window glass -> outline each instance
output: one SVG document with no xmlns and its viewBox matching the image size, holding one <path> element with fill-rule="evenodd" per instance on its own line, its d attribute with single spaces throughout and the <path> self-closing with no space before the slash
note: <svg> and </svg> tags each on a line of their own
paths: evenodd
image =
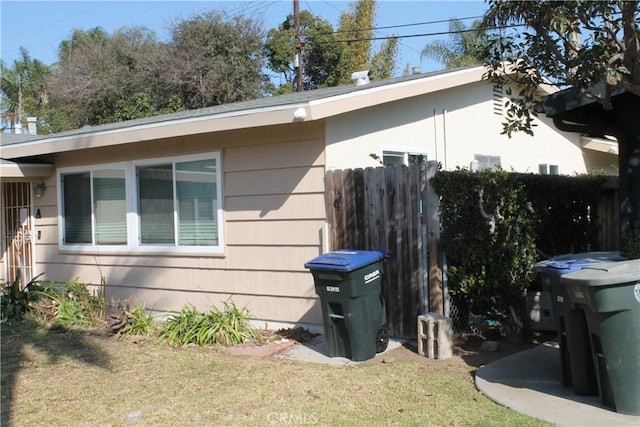
<svg viewBox="0 0 640 427">
<path fill-rule="evenodd" d="M 95 220 L 95 243 L 101 245 L 120 245 L 127 244 L 126 211 L 126 196 L 125 175 L 124 170 L 98 170 L 93 173 L 94 214 Z"/>
<path fill-rule="evenodd" d="M 163 164 L 165 165 L 143 166 L 137 168 L 138 184 L 138 199 L 140 234 L 140 240 L 142 244 L 165 245 L 173 245 L 175 241 L 174 224 L 173 170 L 171 164 Z"/>
<path fill-rule="evenodd" d="M 214 158 L 206 160 L 176 163 L 176 185 L 178 209 L 178 244 L 189 246 L 214 246 L 218 244 L 216 228 L 217 199 L 216 188 L 216 163 Z"/>
<path fill-rule="evenodd" d="M 60 203 L 61 245 L 73 244 L 80 249 L 89 249 L 94 246 L 111 246 L 110 250 L 130 250 L 138 247 L 141 251 L 164 251 L 169 250 L 204 253 L 211 251 L 220 252 L 222 244 L 222 234 L 219 223 L 221 216 L 220 176 L 221 172 L 219 155 L 212 153 L 207 156 L 185 156 L 172 159 L 159 159 L 154 163 L 148 161 L 98 165 L 82 170 L 75 168 L 61 169 L 60 174 Z"/>
<path fill-rule="evenodd" d="M 398 152 L 384 152 L 383 155 L 383 165 L 388 166 L 393 166 L 402 165 L 405 163 L 404 160 L 404 153 Z"/>
<path fill-rule="evenodd" d="M 477 170 L 499 169 L 501 161 L 500 156 L 483 155 L 475 154 L 474 159 L 477 163 Z"/>
<path fill-rule="evenodd" d="M 91 215 L 91 196 L 90 175 L 88 171 L 83 173 L 67 174 L 62 176 L 62 182 L 63 192 L 65 196 L 63 203 L 64 225 L 64 243 L 69 244 L 92 244 Z"/>
<path fill-rule="evenodd" d="M 559 166 L 557 165 L 550 165 L 549 168 L 549 173 L 552 175 L 559 175 Z"/>
<path fill-rule="evenodd" d="M 549 173 L 548 169 L 548 165 L 546 164 L 539 164 L 539 174 L 544 175 L 548 174 Z"/>
</svg>

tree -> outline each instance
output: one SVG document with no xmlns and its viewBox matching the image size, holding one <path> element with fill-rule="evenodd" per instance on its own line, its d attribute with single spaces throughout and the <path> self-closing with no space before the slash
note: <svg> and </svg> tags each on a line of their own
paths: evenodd
<svg viewBox="0 0 640 427">
<path fill-rule="evenodd" d="M 376 54 L 372 58 L 370 68 L 372 77 L 379 80 L 384 79 L 391 78 L 394 74 L 396 66 L 396 59 L 398 52 L 398 47 L 399 39 L 395 38 L 385 41 Z"/>
<path fill-rule="evenodd" d="M 58 117 L 54 125 L 54 131 L 65 130 L 64 126 L 75 128 L 88 124 L 93 125 L 114 122 L 127 118 L 135 118 L 153 115 L 166 106 L 172 94 L 167 92 L 158 77 L 164 60 L 168 53 L 165 47 L 156 40 L 155 33 L 145 28 L 122 28 L 110 35 L 101 28 L 97 27 L 88 31 L 75 30 L 70 39 L 62 42 L 59 47 L 59 57 L 50 84 L 52 104 L 58 114 L 69 119 L 65 122 Z M 146 107 L 142 108 L 141 99 L 150 104 Z"/>
<path fill-rule="evenodd" d="M 510 99 L 507 118 L 503 133 L 509 135 L 517 131 L 532 132 L 535 109 L 539 108 L 554 119 L 556 126 L 564 130 L 601 136 L 610 135 L 618 139 L 621 200 L 621 227 L 623 236 L 635 227 L 640 227 L 640 136 L 640 10 L 638 1 L 567 1 L 563 2 L 541 1 L 508 1 L 490 0 L 488 10 L 483 21 L 486 26 L 525 26 L 525 31 L 511 32 L 505 30 L 492 36 L 494 48 L 487 57 L 487 76 L 495 85 L 518 87 L 518 93 Z M 536 92 L 539 85 L 549 83 L 564 89 L 562 93 L 548 97 L 541 107 Z"/>
<path fill-rule="evenodd" d="M 342 53 L 339 61 L 333 73 L 333 79 L 339 84 L 352 84 L 351 76 L 353 72 L 366 70 L 370 70 L 370 76 L 375 79 L 382 79 L 391 77 L 395 71 L 398 46 L 398 39 L 390 38 L 383 43 L 377 52 L 373 51 L 372 42 L 375 18 L 376 0 L 360 0 L 351 4 L 349 10 L 341 14 L 339 26 L 336 36 L 342 45 Z"/>
<path fill-rule="evenodd" d="M 258 98 L 262 95 L 268 79 L 262 72 L 262 29 L 256 21 L 238 15 L 229 19 L 216 12 L 206 12 L 187 20 L 176 22 L 171 29 L 172 39 L 169 45 L 170 52 L 163 66 L 162 78 L 170 93 L 178 94 L 187 109 L 192 109 Z"/>
<path fill-rule="evenodd" d="M 10 68 L 4 62 L 0 62 L 0 74 L 1 108 L 3 116 L 3 123 L 10 123 L 12 128 L 18 123 L 25 124 L 27 116 L 41 117 L 48 108 L 49 95 L 46 82 L 50 74 L 50 68 L 40 61 L 31 57 L 26 49 L 21 48 L 21 58 L 15 61 Z"/>
<path fill-rule="evenodd" d="M 449 30 L 452 34 L 451 41 L 436 40 L 426 45 L 423 50 L 421 55 L 435 60 L 442 64 L 448 69 L 463 67 L 483 64 L 487 39 L 487 32 L 483 29 L 481 20 L 477 20 L 472 23 L 471 29 L 466 28 L 465 24 L 459 20 L 455 19 L 450 21 L 449 26 Z"/>
<path fill-rule="evenodd" d="M 376 79 L 385 79 L 393 76 L 395 69 L 398 50 L 398 39 L 392 38 L 384 42 L 376 52 L 372 52 L 373 23 L 375 15 L 376 0 L 360 0 L 350 4 L 350 9 L 341 15 L 338 31 L 334 31 L 330 23 L 304 10 L 300 12 L 300 27 L 302 46 L 302 59 L 304 88 L 308 90 L 323 87 L 328 87 L 352 83 L 351 74 L 356 71 L 371 70 L 370 75 Z M 276 93 L 293 92 L 294 72 L 293 59 L 295 55 L 295 32 L 292 14 L 278 28 L 269 30 L 265 44 L 264 54 L 267 59 L 267 65 L 270 70 L 283 77 L 284 83 Z"/>
<path fill-rule="evenodd" d="M 300 14 L 300 23 L 301 41 L 303 46 L 302 53 L 302 61 L 304 72 L 303 82 L 305 90 L 337 85 L 331 77 L 330 71 L 335 69 L 341 53 L 341 45 L 337 43 L 332 25 L 328 21 L 313 15 L 304 9 Z M 266 59 L 268 68 L 273 72 L 281 76 L 284 82 L 276 91 L 276 93 L 292 93 L 295 79 L 295 68 L 292 63 L 295 55 L 295 32 L 293 15 L 289 15 L 277 28 L 273 28 L 268 31 L 264 46 L 264 55 Z"/>
</svg>

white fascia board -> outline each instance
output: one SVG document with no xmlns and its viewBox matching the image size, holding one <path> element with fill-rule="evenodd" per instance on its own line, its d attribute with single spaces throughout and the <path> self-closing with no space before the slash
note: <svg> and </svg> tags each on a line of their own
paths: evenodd
<svg viewBox="0 0 640 427">
<path fill-rule="evenodd" d="M 333 97 L 316 100 L 309 102 L 310 120 L 317 120 L 368 107 L 430 93 L 481 81 L 485 70 L 483 66 L 476 67 L 430 76 L 420 79 L 415 79 L 388 85 L 374 87 Z"/>
<path fill-rule="evenodd" d="M 281 106 L 252 109 L 219 114 L 164 121 L 113 129 L 93 131 L 89 129 L 85 132 L 80 132 L 62 136 L 54 136 L 33 141 L 2 146 L 2 157 L 8 159 L 25 157 L 109 146 L 182 136 L 288 123 L 296 121 L 294 114 L 300 107 L 308 111 L 307 103 L 297 103 Z"/>
</svg>

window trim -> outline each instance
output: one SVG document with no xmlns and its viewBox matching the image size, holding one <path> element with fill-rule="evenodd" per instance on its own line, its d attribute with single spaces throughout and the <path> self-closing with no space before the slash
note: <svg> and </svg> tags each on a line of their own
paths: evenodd
<svg viewBox="0 0 640 427">
<path fill-rule="evenodd" d="M 153 253 L 182 254 L 207 254 L 212 255 L 224 253 L 224 197 L 222 191 L 223 186 L 222 153 L 218 151 L 173 157 L 164 157 L 134 160 L 123 162 L 118 162 L 58 168 L 57 172 L 58 230 L 58 246 L 61 251 L 96 253 L 138 253 L 142 254 Z M 216 227 L 218 245 L 212 246 L 178 246 L 174 236 L 174 245 L 157 245 L 141 244 L 139 239 L 140 227 L 140 219 L 138 203 L 138 185 L 136 173 L 137 167 L 171 163 L 174 169 L 173 176 L 173 185 L 175 194 L 175 164 L 208 159 L 214 159 L 216 163 L 216 192 L 217 196 Z M 95 244 L 95 214 L 93 204 L 93 172 L 101 170 L 112 170 L 121 168 L 125 173 L 125 197 L 127 213 L 126 217 L 127 237 L 127 245 L 101 245 Z M 64 175 L 89 172 L 92 178 L 91 183 L 92 209 L 91 214 L 92 244 L 75 243 L 71 244 L 64 242 L 65 219 L 63 210 L 64 202 L 64 195 L 62 181 Z"/>
<path fill-rule="evenodd" d="M 559 162 L 541 160 L 537 162 L 538 169 L 537 173 L 540 175 L 553 175 L 555 176 L 560 175 L 559 166 Z M 557 173 L 553 174 L 551 172 L 551 168 L 555 166 L 557 169 Z M 541 174 L 540 169 L 543 165 L 546 169 L 546 173 L 542 173 Z"/>
<path fill-rule="evenodd" d="M 409 166 L 409 156 L 425 156 L 428 161 L 430 157 L 429 150 L 419 148 L 411 147 L 387 146 L 383 146 L 380 150 L 380 160 L 384 166 L 384 161 L 385 153 L 388 153 L 390 155 L 397 155 L 397 157 L 403 157 L 403 163 L 405 166 Z"/>
<path fill-rule="evenodd" d="M 470 165 L 470 170 L 474 172 L 478 172 L 486 170 L 500 170 L 502 163 L 502 158 L 500 155 L 482 154 L 478 153 L 474 153 L 473 159 Z M 477 157 L 484 157 L 488 160 L 493 158 L 497 158 L 499 162 L 494 162 L 492 166 L 488 167 L 480 167 L 480 161 Z"/>
</svg>

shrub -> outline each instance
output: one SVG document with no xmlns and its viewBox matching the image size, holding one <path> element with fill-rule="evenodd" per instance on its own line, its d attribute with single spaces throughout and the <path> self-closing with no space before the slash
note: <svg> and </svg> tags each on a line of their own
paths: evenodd
<svg viewBox="0 0 640 427">
<path fill-rule="evenodd" d="M 155 320 L 150 314 L 148 314 L 143 306 L 137 305 L 131 308 L 129 302 L 112 302 L 109 315 L 108 326 L 110 330 L 120 336 L 151 336 L 155 334 L 157 327 Z"/>
<path fill-rule="evenodd" d="M 225 301 L 223 312 L 214 307 L 207 313 L 199 313 L 192 305 L 184 306 L 179 313 L 172 315 L 161 329 L 158 337 L 157 342 L 165 341 L 172 347 L 182 346 L 193 343 L 200 346 L 213 345 L 234 345 L 247 342 L 260 341 L 261 337 L 258 331 L 250 322 L 247 308 L 239 309 L 233 302 Z"/>
<path fill-rule="evenodd" d="M 88 289 L 88 285 L 80 282 L 76 279 L 64 283 L 63 289 L 59 289 L 53 284 L 48 284 L 36 292 L 40 299 L 37 305 L 33 307 L 33 311 L 50 318 L 60 325 L 67 327 L 76 326 L 83 327 L 94 326 L 104 324 L 106 303 L 102 295 L 97 296 L 91 295 Z"/>
<path fill-rule="evenodd" d="M 38 279 L 42 274 L 33 278 L 23 287 L 21 286 L 22 280 L 21 271 L 17 270 L 16 276 L 13 282 L 2 284 L 2 288 L 0 296 L 0 317 L 3 319 L 16 320 L 20 320 L 29 309 L 31 304 L 37 297 L 36 293 L 40 286 Z"/>
<path fill-rule="evenodd" d="M 499 316 L 515 327 L 524 313 L 524 293 L 532 277 L 532 269 L 536 257 L 532 218 L 533 210 L 521 185 L 510 180 L 510 175 L 503 171 L 486 171 L 475 173 L 464 170 L 451 174 L 437 176 L 433 184 L 442 196 L 441 210 L 444 226 L 442 242 L 449 261 L 449 279 L 453 293 L 464 295 L 468 301 L 470 310 L 478 314 L 493 314 Z M 513 319 L 512 312 L 518 316 Z"/>
</svg>

